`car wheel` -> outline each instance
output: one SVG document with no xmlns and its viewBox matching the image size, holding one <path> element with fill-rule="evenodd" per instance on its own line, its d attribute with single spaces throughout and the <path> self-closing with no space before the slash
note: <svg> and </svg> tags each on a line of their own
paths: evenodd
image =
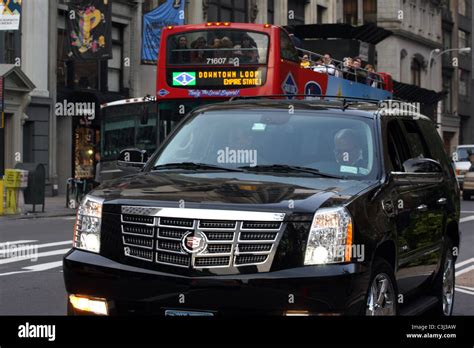
<svg viewBox="0 0 474 348">
<path fill-rule="evenodd" d="M 388 262 L 382 259 L 379 259 L 374 262 L 374 265 L 368 291 L 365 312 L 365 316 L 390 316 L 397 315 L 398 311 L 398 305 L 397 301 L 398 295 L 398 290 L 394 275 L 394 271 Z"/>
<path fill-rule="evenodd" d="M 470 200 L 471 194 L 471 192 L 464 192 L 463 190 L 463 196 L 462 194 L 463 200 Z"/>
<path fill-rule="evenodd" d="M 438 299 L 437 311 L 439 315 L 448 316 L 452 315 L 455 293 L 455 258 L 453 255 L 453 246 L 450 241 L 447 245 L 442 262 L 442 266 L 435 281 L 435 294 Z"/>
</svg>

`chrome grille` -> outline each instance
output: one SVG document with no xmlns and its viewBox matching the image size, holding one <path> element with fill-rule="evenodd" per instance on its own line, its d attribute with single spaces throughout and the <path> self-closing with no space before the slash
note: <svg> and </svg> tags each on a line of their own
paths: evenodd
<svg viewBox="0 0 474 348">
<path fill-rule="evenodd" d="M 188 268 L 212 268 L 235 267 L 258 265 L 259 271 L 269 271 L 273 257 L 274 246 L 278 243 L 284 228 L 283 218 L 285 214 L 236 211 L 163 208 L 137 207 L 122 207 L 122 228 L 124 248 L 126 256 L 154 262 L 160 264 Z M 218 221 L 215 216 L 226 218 Z"/>
</svg>

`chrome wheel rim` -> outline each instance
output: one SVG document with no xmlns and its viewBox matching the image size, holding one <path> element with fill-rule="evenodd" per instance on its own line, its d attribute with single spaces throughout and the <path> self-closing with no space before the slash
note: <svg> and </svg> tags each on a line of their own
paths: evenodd
<svg viewBox="0 0 474 348">
<path fill-rule="evenodd" d="M 381 273 L 376 276 L 373 280 L 370 287 L 367 302 L 366 315 L 371 316 L 378 316 L 382 315 L 386 316 L 395 315 L 396 311 L 395 295 L 394 288 L 389 276 L 385 273 Z"/>
<path fill-rule="evenodd" d="M 451 315 L 453 307 L 454 299 L 454 272 L 455 274 L 454 268 L 454 264 L 453 259 L 451 253 L 448 253 L 444 264 L 443 275 L 442 297 L 443 303 L 443 314 L 447 316 Z"/>
</svg>

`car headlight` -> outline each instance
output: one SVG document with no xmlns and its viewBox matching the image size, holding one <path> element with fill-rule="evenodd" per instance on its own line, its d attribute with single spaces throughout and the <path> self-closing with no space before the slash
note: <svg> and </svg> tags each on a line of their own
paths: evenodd
<svg viewBox="0 0 474 348">
<path fill-rule="evenodd" d="M 102 207 L 104 199 L 87 195 L 83 200 L 80 205 L 77 212 L 77 217 L 75 226 L 74 241 L 73 246 L 76 248 L 98 253 L 100 252 L 100 235 L 101 229 Z"/>
<path fill-rule="evenodd" d="M 337 208 L 323 208 L 318 210 L 314 216 L 308 238 L 305 256 L 304 264 L 308 265 L 325 264 L 332 263 L 349 262 L 351 258 L 353 225 L 351 216 L 347 209 L 343 207 Z"/>
</svg>

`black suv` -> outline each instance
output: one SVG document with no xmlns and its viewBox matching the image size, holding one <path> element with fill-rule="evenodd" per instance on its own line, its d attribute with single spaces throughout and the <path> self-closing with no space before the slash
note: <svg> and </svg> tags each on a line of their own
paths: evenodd
<svg viewBox="0 0 474 348">
<path fill-rule="evenodd" d="M 73 249 L 64 257 L 64 272 L 69 314 L 153 314 L 174 316 L 273 315 L 383 315 L 414 314 L 429 308 L 444 316 L 452 313 L 455 283 L 455 263 L 460 241 L 459 221 L 460 209 L 459 190 L 452 167 L 433 122 L 420 114 L 408 112 L 403 114 L 370 102 L 258 99 L 228 102 L 200 108 L 189 114 L 155 154 L 144 164 L 140 150 L 124 150 L 118 163 L 128 171 L 142 167 L 133 174 L 104 184 L 85 197 L 78 210 Z"/>
</svg>

